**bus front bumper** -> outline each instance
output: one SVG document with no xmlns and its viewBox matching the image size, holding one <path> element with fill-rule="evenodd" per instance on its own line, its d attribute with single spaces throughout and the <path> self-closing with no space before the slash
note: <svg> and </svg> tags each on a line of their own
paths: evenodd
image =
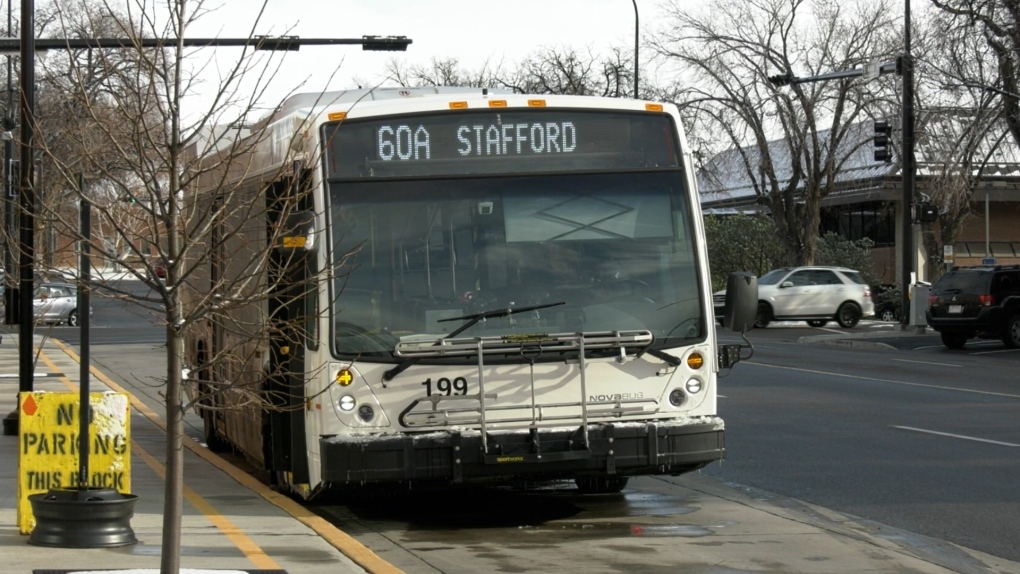
<svg viewBox="0 0 1020 574">
<path fill-rule="evenodd" d="M 632 476 L 650 474 L 680 474 L 694 470 L 725 457 L 724 424 L 717 416 L 677 421 L 652 421 L 588 424 L 588 449 L 582 428 L 567 428 L 524 430 L 493 430 L 488 433 L 484 448 L 481 432 L 472 430 L 352 436 L 333 436 L 320 438 L 322 480 L 335 485 L 422 482 L 475 483 L 520 480 L 547 480 L 568 479 L 580 476 Z"/>
</svg>

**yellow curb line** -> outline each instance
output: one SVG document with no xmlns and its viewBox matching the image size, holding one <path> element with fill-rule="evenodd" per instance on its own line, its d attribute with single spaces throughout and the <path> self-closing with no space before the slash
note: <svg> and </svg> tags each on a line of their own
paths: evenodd
<svg viewBox="0 0 1020 574">
<path fill-rule="evenodd" d="M 226 473 L 243 486 L 252 490 L 308 527 L 354 562 L 366 570 L 370 574 L 404 574 L 402 570 L 387 562 L 357 540 L 287 496 L 271 489 L 249 474 L 242 471 L 186 435 L 183 438 L 184 444 L 188 449 Z M 149 408 L 132 394 L 126 391 L 91 364 L 90 371 L 95 377 L 114 390 L 127 393 L 133 407 L 166 432 L 165 420 Z M 59 340 L 51 339 L 67 355 L 80 364 L 80 359 L 75 352 Z"/>
</svg>

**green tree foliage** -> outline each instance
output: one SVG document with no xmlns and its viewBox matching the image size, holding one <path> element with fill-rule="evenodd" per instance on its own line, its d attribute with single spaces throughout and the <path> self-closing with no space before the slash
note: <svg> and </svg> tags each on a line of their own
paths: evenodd
<svg viewBox="0 0 1020 574">
<path fill-rule="evenodd" d="M 714 290 L 725 288 L 729 274 L 738 271 L 750 272 L 758 276 L 778 267 L 796 264 L 785 250 L 773 220 L 767 214 L 739 214 L 724 216 L 705 216 L 705 227 Z M 818 238 L 816 246 L 816 264 L 845 267 L 859 271 L 869 284 L 877 284 L 881 282 L 874 269 L 871 252 L 875 242 L 867 238 L 853 241 L 847 240 L 832 231 Z"/>
<path fill-rule="evenodd" d="M 881 282 L 875 272 L 871 253 L 874 243 L 870 238 L 864 238 L 854 241 L 848 240 L 833 232 L 828 232 L 819 238 L 816 247 L 816 264 L 845 267 L 859 271 L 867 282 L 873 285 Z"/>
<path fill-rule="evenodd" d="M 730 272 L 745 271 L 760 276 L 772 269 L 789 263 L 789 258 L 778 235 L 775 223 L 767 214 L 739 214 L 723 216 L 706 216 L 705 226 L 710 265 L 712 273 L 713 289 L 724 289 Z"/>
</svg>

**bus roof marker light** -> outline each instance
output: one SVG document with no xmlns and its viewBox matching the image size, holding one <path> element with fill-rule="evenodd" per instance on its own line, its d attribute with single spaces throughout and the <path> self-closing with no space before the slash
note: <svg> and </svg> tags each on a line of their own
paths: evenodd
<svg viewBox="0 0 1020 574">
<path fill-rule="evenodd" d="M 646 111 L 657 112 L 662 112 L 664 108 L 661 104 L 646 103 L 645 106 Z"/>
<path fill-rule="evenodd" d="M 328 114 L 328 120 L 333 121 L 338 121 L 346 119 L 348 113 L 344 112 L 333 112 Z"/>
<path fill-rule="evenodd" d="M 489 100 L 489 107 L 498 108 L 504 108 L 508 106 L 508 105 L 506 100 Z"/>
<path fill-rule="evenodd" d="M 468 103 L 465 101 L 454 101 L 449 103 L 450 109 L 464 109 L 468 108 Z"/>
<path fill-rule="evenodd" d="M 546 107 L 546 101 L 543 99 L 528 99 L 528 107 Z"/>
</svg>

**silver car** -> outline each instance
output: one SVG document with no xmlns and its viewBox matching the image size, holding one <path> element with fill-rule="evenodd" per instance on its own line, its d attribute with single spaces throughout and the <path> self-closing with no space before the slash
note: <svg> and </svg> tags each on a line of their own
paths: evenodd
<svg viewBox="0 0 1020 574">
<path fill-rule="evenodd" d="M 34 318 L 39 323 L 51 323 L 56 324 L 65 323 L 70 326 L 77 326 L 79 322 L 79 314 L 77 296 L 77 286 L 66 283 L 43 283 L 37 285 L 34 290 L 33 296 Z"/>
<path fill-rule="evenodd" d="M 793 321 L 804 320 L 813 327 L 820 327 L 834 319 L 841 327 L 848 328 L 856 326 L 860 319 L 874 316 L 875 311 L 870 287 L 857 271 L 841 267 L 810 266 L 781 268 L 772 271 L 758 278 L 759 304 L 755 326 L 761 328 L 766 326 L 772 321 Z"/>
</svg>

